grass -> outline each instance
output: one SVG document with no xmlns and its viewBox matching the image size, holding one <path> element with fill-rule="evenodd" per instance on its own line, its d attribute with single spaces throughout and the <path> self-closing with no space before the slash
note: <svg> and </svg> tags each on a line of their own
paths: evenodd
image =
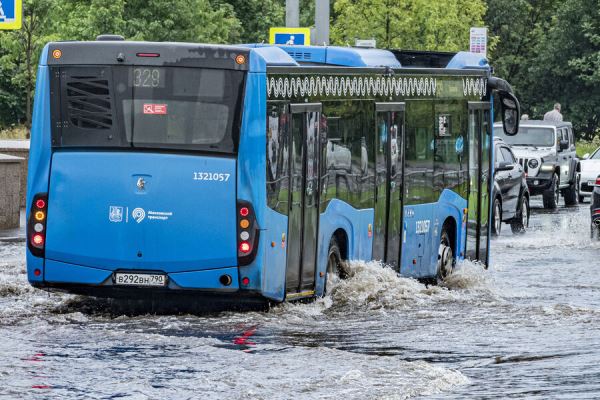
<svg viewBox="0 0 600 400">
<path fill-rule="evenodd" d="M 27 139 L 27 134 L 28 132 L 25 126 L 21 125 L 16 125 L 18 126 L 14 126 L 7 128 L 0 128 L 0 140 L 13 139 Z"/>
<path fill-rule="evenodd" d="M 584 154 L 588 153 L 590 154 L 599 147 L 600 147 L 600 137 L 596 137 L 591 141 L 578 141 L 576 144 L 578 158 L 582 158 Z"/>
</svg>

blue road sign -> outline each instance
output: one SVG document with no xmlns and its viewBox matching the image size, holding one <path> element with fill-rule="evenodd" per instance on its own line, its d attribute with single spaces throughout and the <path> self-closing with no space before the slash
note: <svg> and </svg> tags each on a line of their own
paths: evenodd
<svg viewBox="0 0 600 400">
<path fill-rule="evenodd" d="M 22 0 L 0 0 L 0 29 L 20 29 L 21 25 L 22 4 Z"/>
</svg>

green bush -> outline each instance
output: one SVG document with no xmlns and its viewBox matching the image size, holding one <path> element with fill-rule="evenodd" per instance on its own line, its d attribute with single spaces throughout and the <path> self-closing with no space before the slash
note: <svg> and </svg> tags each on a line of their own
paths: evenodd
<svg viewBox="0 0 600 400">
<path fill-rule="evenodd" d="M 590 154 L 599 147 L 600 147 L 600 137 L 595 137 L 593 140 L 589 141 L 582 141 L 584 140 L 577 141 L 576 145 L 577 149 L 577 154 L 579 158 L 582 158 L 584 154 L 588 153 Z"/>
<path fill-rule="evenodd" d="M 5 129 L 0 129 L 0 140 L 11 139 L 28 139 L 28 131 L 24 125 L 18 125 Z"/>
</svg>

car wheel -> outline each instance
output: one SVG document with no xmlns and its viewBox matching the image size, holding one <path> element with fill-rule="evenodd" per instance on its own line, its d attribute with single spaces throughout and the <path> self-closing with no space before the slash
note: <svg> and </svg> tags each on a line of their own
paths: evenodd
<svg viewBox="0 0 600 400">
<path fill-rule="evenodd" d="M 559 199 L 559 184 L 558 175 L 555 173 L 553 176 L 552 181 L 550 186 L 547 190 L 543 192 L 543 202 L 544 208 L 551 209 L 556 209 L 558 205 Z"/>
<path fill-rule="evenodd" d="M 496 197 L 493 204 L 492 215 L 492 221 L 493 223 L 491 229 L 492 236 L 497 236 L 500 234 L 502 226 L 502 208 L 500 200 Z"/>
<path fill-rule="evenodd" d="M 564 190 L 563 196 L 565 201 L 565 205 L 570 206 L 576 205 L 578 200 L 579 194 L 579 176 L 577 173 L 577 175 L 572 183 L 568 188 Z"/>
<path fill-rule="evenodd" d="M 448 231 L 448 227 L 445 225 L 442 229 L 438 251 L 437 279 L 438 282 L 443 282 L 446 278 L 452 274 L 456 261 L 452 248 L 452 244 L 450 240 L 450 236 Z"/>
<path fill-rule="evenodd" d="M 524 194 L 522 197 L 520 209 L 515 218 L 511 223 L 511 229 L 514 234 L 521 234 L 525 232 L 529 224 L 530 210 L 529 203 L 529 199 Z"/>
</svg>

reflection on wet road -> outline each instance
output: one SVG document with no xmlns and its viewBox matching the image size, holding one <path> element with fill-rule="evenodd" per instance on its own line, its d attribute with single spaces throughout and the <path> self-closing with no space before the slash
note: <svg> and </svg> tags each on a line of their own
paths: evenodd
<svg viewBox="0 0 600 400">
<path fill-rule="evenodd" d="M 49 294 L 29 287 L 26 282 L 23 244 L 0 242 L 0 398 L 42 398 L 59 399 L 92 398 L 262 399 L 317 398 L 329 399 L 482 398 L 600 398 L 600 276 L 597 272 L 600 244 L 589 239 L 588 204 L 575 208 L 563 208 L 550 213 L 534 210 L 530 230 L 525 236 L 513 236 L 508 228 L 492 245 L 493 266 L 488 272 L 471 263 L 462 263 L 458 272 L 442 287 L 428 287 L 409 279 L 402 278 L 374 263 L 353 263 L 351 278 L 340 283 L 330 296 L 308 304 L 284 304 L 265 312 L 227 313 L 199 316 L 114 316 L 106 302 L 60 294 Z"/>
</svg>

